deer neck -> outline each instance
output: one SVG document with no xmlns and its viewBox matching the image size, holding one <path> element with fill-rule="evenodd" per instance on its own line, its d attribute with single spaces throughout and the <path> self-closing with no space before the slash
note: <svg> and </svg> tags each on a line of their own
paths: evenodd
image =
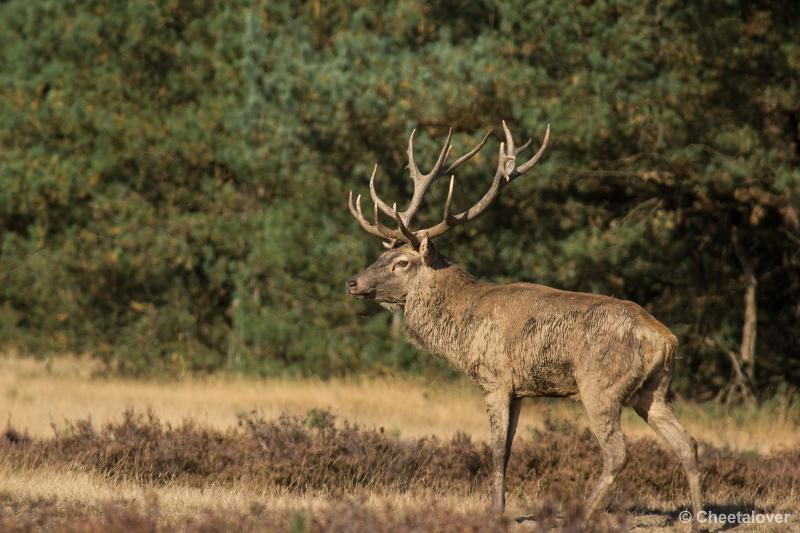
<svg viewBox="0 0 800 533">
<path fill-rule="evenodd" d="M 444 267 L 428 270 L 425 276 L 421 276 L 416 285 L 409 291 L 404 308 L 406 334 L 416 344 L 435 355 L 447 359 L 457 366 L 464 367 L 466 363 L 463 359 L 467 355 L 466 344 L 471 336 L 465 330 L 466 324 L 465 317 L 479 289 L 479 284 L 474 278 L 457 266 L 448 262 Z"/>
</svg>

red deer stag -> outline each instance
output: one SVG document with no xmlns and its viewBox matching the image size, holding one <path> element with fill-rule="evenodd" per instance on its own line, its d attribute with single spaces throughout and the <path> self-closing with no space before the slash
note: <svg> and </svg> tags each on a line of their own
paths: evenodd
<svg viewBox="0 0 800 533">
<path fill-rule="evenodd" d="M 523 397 L 580 396 L 603 454 L 603 471 L 586 503 L 586 517 L 602 507 L 610 487 L 626 462 L 626 446 L 620 426 L 621 406 L 630 405 L 681 459 L 688 481 L 695 518 L 702 507 L 695 442 L 677 420 L 669 400 L 672 361 L 678 339 L 668 329 L 637 304 L 596 294 L 569 292 L 531 283 L 501 285 L 479 282 L 437 251 L 431 241 L 452 228 L 482 215 L 508 184 L 535 166 L 548 144 L 549 125 L 537 154 L 519 166 L 516 158 L 532 141 L 517 147 L 504 122 L 505 142 L 500 144 L 499 159 L 491 186 L 477 203 L 459 214 L 450 213 L 455 177 L 451 176 L 442 221 L 426 229 L 412 229 L 412 221 L 429 186 L 441 176 L 449 175 L 484 147 L 490 132 L 469 152 L 447 165 L 451 147 L 449 134 L 431 171 L 423 175 L 414 158 L 414 132 L 407 143 L 408 167 L 414 188 L 408 207 L 403 212 L 381 199 L 375 189 L 376 164 L 370 179 L 370 194 L 375 208 L 372 222 L 362 214 L 361 196 L 349 198 L 349 209 L 365 232 L 384 241 L 387 250 L 372 265 L 346 282 L 346 290 L 354 297 L 374 300 L 388 308 L 404 310 L 406 334 L 419 346 L 447 360 L 467 373 L 483 391 L 490 423 L 493 460 L 493 508 L 502 512 L 505 502 L 505 474 Z M 382 215 L 392 219 L 397 228 L 389 228 L 381 220 Z"/>
</svg>

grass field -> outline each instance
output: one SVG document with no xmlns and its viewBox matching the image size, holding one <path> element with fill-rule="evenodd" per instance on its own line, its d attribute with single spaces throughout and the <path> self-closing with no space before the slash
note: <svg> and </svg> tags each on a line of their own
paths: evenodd
<svg viewBox="0 0 800 533">
<path fill-rule="evenodd" d="M 89 359 L 63 357 L 44 362 L 8 356 L 0 358 L 0 410 L 9 422 L 0 453 L 0 529 L 63 529 L 77 522 L 97 530 L 206 530 L 235 529 L 346 530 L 356 522 L 359 530 L 478 530 L 541 529 L 555 525 L 566 529 L 600 464 L 599 450 L 586 430 L 581 405 L 570 400 L 526 402 L 509 470 L 509 510 L 505 521 L 486 514 L 490 461 L 486 447 L 487 425 L 480 395 L 469 383 L 434 383 L 417 380 L 255 380 L 226 377 L 157 382 L 94 378 L 96 367 Z M 700 443 L 706 494 L 712 509 L 730 511 L 795 512 L 800 506 L 800 410 L 792 394 L 756 409 L 726 411 L 718 406 L 678 403 L 679 417 Z M 629 412 L 623 420 L 632 458 L 612 495 L 611 512 L 597 528 L 613 531 L 637 527 L 652 531 L 682 526 L 675 518 L 688 499 L 678 464 L 656 444 L 650 429 Z M 737 531 L 785 530 L 785 526 L 739 525 Z M 517 525 L 512 518 L 532 514 L 538 519 Z M 800 516 L 794 514 L 789 527 L 800 525 Z"/>
</svg>

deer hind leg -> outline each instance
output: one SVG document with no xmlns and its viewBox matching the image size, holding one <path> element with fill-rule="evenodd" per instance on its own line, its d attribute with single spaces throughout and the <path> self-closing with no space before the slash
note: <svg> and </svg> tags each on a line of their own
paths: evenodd
<svg viewBox="0 0 800 533">
<path fill-rule="evenodd" d="M 668 374 L 662 372 L 650 390 L 642 390 L 633 408 L 667 444 L 677 456 L 681 462 L 686 474 L 691 496 L 693 516 L 698 517 L 702 507 L 702 496 L 700 488 L 700 473 L 697 460 L 697 446 L 695 441 L 677 420 L 672 407 L 667 397 L 669 388 L 670 378 Z"/>
<path fill-rule="evenodd" d="M 508 428 L 506 442 L 504 466 L 504 477 L 507 469 L 514 437 L 516 432 L 517 426 L 522 404 L 522 398 L 512 398 L 510 404 Z"/>
<path fill-rule="evenodd" d="M 592 492 L 587 501 L 585 515 L 587 519 L 605 505 L 607 495 L 617 476 L 624 467 L 627 461 L 626 445 L 620 425 L 620 404 L 601 404 L 604 402 L 598 402 L 598 396 L 585 395 L 581 390 L 582 396 L 592 430 L 600 444 L 603 456 L 603 470 Z M 591 398 L 594 403 L 587 403 L 587 398 Z"/>
</svg>

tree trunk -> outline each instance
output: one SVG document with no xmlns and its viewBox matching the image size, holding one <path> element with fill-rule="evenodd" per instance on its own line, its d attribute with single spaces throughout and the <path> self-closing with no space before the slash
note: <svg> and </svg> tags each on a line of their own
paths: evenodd
<svg viewBox="0 0 800 533">
<path fill-rule="evenodd" d="M 756 298 L 757 282 L 755 277 L 751 272 L 746 274 L 746 286 L 744 302 L 744 319 L 742 331 L 742 338 L 740 348 L 740 355 L 743 366 L 743 371 L 752 384 L 754 375 L 756 337 L 757 331 L 756 327 L 757 317 Z"/>
<path fill-rule="evenodd" d="M 732 238 L 734 249 L 743 269 L 745 281 L 744 310 L 744 316 L 739 354 L 745 376 L 753 384 L 755 365 L 755 354 L 757 330 L 757 280 L 751 262 L 745 254 L 738 237 L 738 231 L 734 228 Z"/>
</svg>

